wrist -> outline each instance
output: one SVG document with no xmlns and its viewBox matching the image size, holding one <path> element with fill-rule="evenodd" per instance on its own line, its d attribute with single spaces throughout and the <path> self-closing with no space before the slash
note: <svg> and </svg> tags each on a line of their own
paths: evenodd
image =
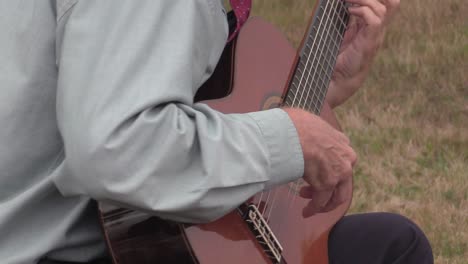
<svg viewBox="0 0 468 264">
<path fill-rule="evenodd" d="M 341 105 L 346 101 L 353 95 L 354 95 L 359 88 L 363 85 L 366 76 L 366 72 L 362 72 L 352 77 L 345 78 L 334 75 L 329 85 L 328 91 L 326 96 L 326 100 L 332 109 L 337 107 Z"/>
</svg>

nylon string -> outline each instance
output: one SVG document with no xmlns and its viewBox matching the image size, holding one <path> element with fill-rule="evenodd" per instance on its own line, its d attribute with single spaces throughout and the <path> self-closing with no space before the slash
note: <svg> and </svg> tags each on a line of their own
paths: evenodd
<svg viewBox="0 0 468 264">
<path fill-rule="evenodd" d="M 327 12 L 330 5 L 330 1 L 327 1 L 325 9 L 321 7 L 323 11 L 322 15 L 320 19 L 319 26 L 317 32 L 320 32 L 320 29 L 328 24 L 330 17 L 327 13 L 331 13 L 332 8 Z M 312 62 L 316 60 L 311 61 L 310 58 L 314 51 L 313 46 L 317 40 L 317 35 L 316 35 L 313 42 L 312 46 L 310 48 L 307 58 L 305 67 L 302 71 L 301 77 L 297 88 L 300 88 L 304 80 L 305 75 L 305 71 L 309 63 L 314 63 Z M 269 219 L 273 210 L 275 207 L 276 192 L 274 196 L 272 205 L 270 207 L 270 211 L 267 219 Z M 292 107 L 294 106 L 298 97 L 298 91 L 296 91 L 293 101 Z M 299 99 L 299 107 L 301 104 L 301 100 L 304 95 L 304 88 Z M 294 189 L 297 193 L 297 187 L 300 181 L 296 181 Z M 315 50 L 314 58 L 317 56 L 318 50 Z M 288 193 L 288 197 L 290 197 L 291 189 L 289 189 Z M 308 74 L 306 79 L 310 78 L 310 70 Z M 295 199 L 296 195 L 294 195 L 292 202 L 293 204 Z M 291 202 L 289 202 L 288 208 L 288 212 L 290 208 Z M 267 198 L 267 205 L 269 201 Z M 322 22 L 326 19 L 325 23 Z M 307 45 L 308 41 L 304 44 Z M 306 82 L 307 85 L 307 79 Z M 306 87 L 306 85 L 303 86 Z"/>
</svg>

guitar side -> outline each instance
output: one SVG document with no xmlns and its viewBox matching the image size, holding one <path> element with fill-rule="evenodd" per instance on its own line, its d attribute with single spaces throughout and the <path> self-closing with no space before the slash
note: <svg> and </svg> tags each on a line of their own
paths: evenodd
<svg viewBox="0 0 468 264">
<path fill-rule="evenodd" d="M 101 205 L 102 221 L 107 242 L 115 263 L 227 263 L 273 263 L 258 242 L 241 215 L 237 210 L 214 222 L 200 225 L 186 225 L 167 221 L 138 212 L 124 209 L 111 208 Z M 221 74 L 215 74 L 199 92 L 198 98 L 206 98 L 212 89 L 219 89 L 218 85 L 224 84 L 225 90 L 229 95 L 222 98 L 205 101 L 211 107 L 223 113 L 245 113 L 275 107 L 279 104 L 289 77 L 289 72 L 295 62 L 296 52 L 280 32 L 259 18 L 252 18 L 244 26 L 238 38 L 233 57 L 228 53 L 223 55 L 224 59 L 231 61 L 230 66 L 221 70 Z M 331 212 L 317 215 L 309 218 L 302 218 L 302 210 L 309 201 L 296 196 L 292 205 L 290 201 L 290 185 L 285 185 L 276 189 L 277 201 L 275 208 L 267 220 L 271 226 L 281 226 L 277 235 L 284 249 L 282 263 L 296 264 L 303 263 L 328 263 L 328 254 L 327 243 L 329 230 L 342 217 L 349 207 L 351 200 Z M 325 103 L 320 116 L 334 127 L 339 129 L 338 123 L 331 109 Z M 262 204 L 261 198 L 258 194 L 250 200 Z"/>
</svg>

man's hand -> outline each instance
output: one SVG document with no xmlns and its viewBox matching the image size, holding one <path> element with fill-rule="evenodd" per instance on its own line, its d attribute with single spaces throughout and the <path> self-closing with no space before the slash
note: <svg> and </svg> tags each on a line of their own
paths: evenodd
<svg viewBox="0 0 468 264">
<path fill-rule="evenodd" d="M 400 0 L 344 0 L 354 6 L 348 7 L 351 16 L 348 28 L 345 34 L 339 56 L 338 56 L 332 80 L 327 95 L 327 100 L 331 107 L 333 108 L 341 104 L 354 94 L 363 83 L 378 49 L 383 41 L 386 29 L 389 23 L 399 7 Z"/>
<path fill-rule="evenodd" d="M 350 146 L 350 141 L 344 134 L 334 129 L 319 117 L 303 110 L 289 108 L 291 109 L 284 109 L 288 114 L 296 127 L 302 148 L 304 157 L 304 180 L 311 185 L 302 189 L 300 194 L 302 197 L 311 199 L 310 203 L 303 211 L 304 216 L 307 217 L 319 212 L 324 212 L 332 210 L 345 201 L 352 194 L 349 193 L 352 175 L 352 168 L 356 161 L 356 154 Z"/>
</svg>

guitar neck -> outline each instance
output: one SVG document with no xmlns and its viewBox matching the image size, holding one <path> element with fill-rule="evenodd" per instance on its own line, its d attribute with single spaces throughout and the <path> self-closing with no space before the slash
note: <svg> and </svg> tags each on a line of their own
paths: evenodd
<svg viewBox="0 0 468 264">
<path fill-rule="evenodd" d="M 333 72 L 336 61 L 349 20 L 349 14 L 347 8 L 347 4 L 342 0 L 318 0 L 316 8 L 309 27 L 305 35 L 298 53 L 297 62 L 292 70 L 286 93 L 283 99 L 283 106 L 294 107 L 301 108 L 316 114 L 320 113 Z"/>
</svg>

